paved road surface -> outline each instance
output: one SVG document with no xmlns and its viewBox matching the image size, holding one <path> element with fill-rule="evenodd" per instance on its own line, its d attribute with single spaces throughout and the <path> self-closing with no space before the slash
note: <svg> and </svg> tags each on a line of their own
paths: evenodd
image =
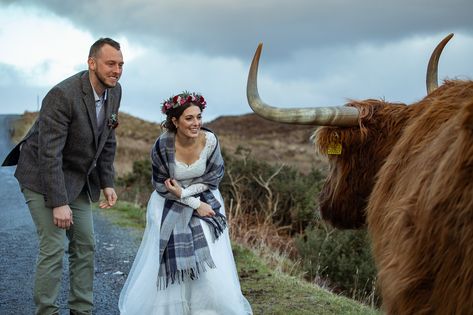
<svg viewBox="0 0 473 315">
<path fill-rule="evenodd" d="M 34 305 L 32 297 L 32 291 L 35 262 L 38 250 L 38 245 L 35 228 L 17 182 L 13 175 L 15 167 L 0 167 L 0 315 L 25 315 L 34 314 Z M 111 315 L 118 314 L 117 303 L 119 294 L 136 252 L 140 236 L 138 232 L 116 226 L 111 223 L 97 210 L 94 214 L 94 220 L 96 244 L 96 269 L 94 283 L 95 304 L 94 315 Z M 11 115 L 0 115 L 0 162 L 2 162 L 12 146 L 9 137 L 10 120 L 17 118 Z M 60 311 L 61 315 L 68 314 L 67 305 L 67 293 L 68 281 L 67 277 L 63 277 L 63 287 L 59 299 Z M 67 257 L 63 264 L 67 269 Z"/>
</svg>

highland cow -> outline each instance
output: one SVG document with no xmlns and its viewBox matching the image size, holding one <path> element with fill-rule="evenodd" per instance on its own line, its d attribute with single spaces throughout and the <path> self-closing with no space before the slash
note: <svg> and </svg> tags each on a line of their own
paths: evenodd
<svg viewBox="0 0 473 315">
<path fill-rule="evenodd" d="M 352 101 L 344 107 L 281 109 L 269 106 L 260 100 L 257 89 L 257 71 L 261 48 L 260 44 L 255 55 L 249 74 L 247 91 L 249 104 L 256 113 L 268 119 L 285 123 L 322 125 L 314 134 L 317 152 L 327 158 L 330 167 L 329 174 L 319 198 L 320 209 L 323 218 L 338 228 L 367 228 L 371 238 L 374 257 L 378 271 L 378 283 L 381 293 L 384 311 L 388 314 L 473 314 L 473 80 L 449 80 L 437 88 L 437 73 L 438 59 L 443 48 L 454 34 L 449 34 L 432 53 L 427 72 L 428 96 L 410 106 L 378 100 Z"/>
</svg>

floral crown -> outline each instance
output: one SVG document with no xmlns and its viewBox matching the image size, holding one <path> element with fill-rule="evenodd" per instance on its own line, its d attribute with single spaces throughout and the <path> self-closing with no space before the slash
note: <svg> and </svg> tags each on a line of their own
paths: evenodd
<svg viewBox="0 0 473 315">
<path fill-rule="evenodd" d="M 163 114 L 167 114 L 169 110 L 171 110 L 183 105 L 187 104 L 192 103 L 198 106 L 202 111 L 206 106 L 206 102 L 203 96 L 196 93 L 192 93 L 185 91 L 181 93 L 171 97 L 163 102 L 161 110 Z"/>
</svg>

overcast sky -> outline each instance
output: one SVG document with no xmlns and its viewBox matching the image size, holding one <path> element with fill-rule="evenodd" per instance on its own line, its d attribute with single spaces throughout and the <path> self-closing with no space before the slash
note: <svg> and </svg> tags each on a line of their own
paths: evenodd
<svg viewBox="0 0 473 315">
<path fill-rule="evenodd" d="M 343 105 L 349 99 L 383 98 L 389 101 L 411 103 L 420 99 L 426 94 L 425 73 L 430 54 L 439 41 L 449 33 L 456 34 L 443 51 L 439 66 L 439 79 L 452 78 L 473 79 L 473 1 L 469 0 L 357 0 L 160 0 L 133 1 L 129 0 L 68 1 L 59 0 L 19 1 L 0 0 L 0 113 L 20 113 L 37 110 L 42 98 L 53 85 L 85 68 L 89 47 L 98 37 L 111 37 L 121 43 L 125 64 L 121 82 L 123 89 L 121 110 L 146 120 L 160 122 L 164 117 L 159 113 L 162 100 L 184 90 L 201 92 L 209 102 L 203 116 L 208 120 L 224 115 L 237 115 L 251 112 L 246 100 L 246 82 L 249 65 L 259 41 L 264 44 L 259 73 L 259 92 L 263 100 L 277 107 Z"/>
</svg>

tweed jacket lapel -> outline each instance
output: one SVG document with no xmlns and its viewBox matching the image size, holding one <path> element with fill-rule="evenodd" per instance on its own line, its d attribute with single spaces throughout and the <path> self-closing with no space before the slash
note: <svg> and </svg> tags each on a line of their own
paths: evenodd
<svg viewBox="0 0 473 315">
<path fill-rule="evenodd" d="M 98 133 L 97 118 L 96 110 L 94 93 L 89 79 L 89 74 L 87 70 L 82 77 L 82 87 L 84 95 L 83 96 L 83 101 L 88 113 L 91 126 L 92 126 L 95 142 L 96 148 L 98 147 L 98 143 L 99 137 Z"/>
<path fill-rule="evenodd" d="M 107 99 L 104 105 L 105 107 L 105 118 L 103 130 L 98 143 L 98 151 L 101 151 L 101 149 L 104 145 L 109 135 L 111 128 L 109 125 L 109 120 L 112 114 L 113 106 L 113 93 L 110 93 L 110 90 L 107 95 Z"/>
</svg>

